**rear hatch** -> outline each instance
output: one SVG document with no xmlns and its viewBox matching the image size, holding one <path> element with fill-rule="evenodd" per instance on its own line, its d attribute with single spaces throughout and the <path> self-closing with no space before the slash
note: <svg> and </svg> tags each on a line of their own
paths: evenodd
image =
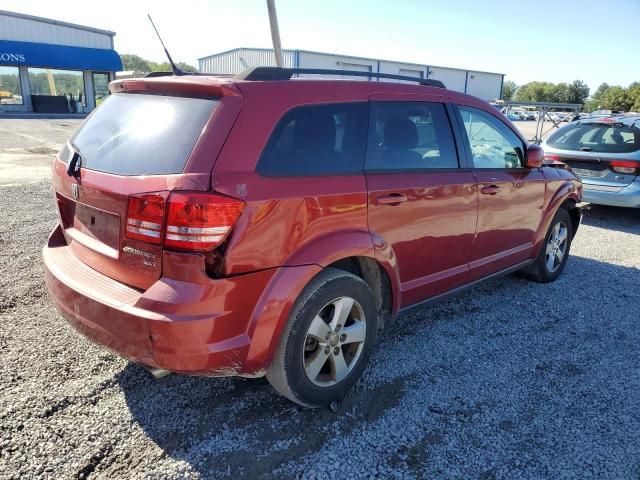
<svg viewBox="0 0 640 480">
<path fill-rule="evenodd" d="M 53 180 L 61 225 L 70 248 L 78 258 L 96 270 L 123 283 L 145 290 L 162 275 L 162 250 L 161 239 L 164 214 L 164 203 L 170 191 L 178 187 L 200 190 L 208 189 L 212 162 L 201 175 L 184 175 L 183 171 L 192 152 L 219 102 L 219 97 L 196 98 L 158 94 L 157 90 L 152 94 L 130 93 L 115 93 L 93 112 L 60 153 L 54 165 Z M 155 217 L 159 217 L 157 222 L 147 221 Z"/>
<path fill-rule="evenodd" d="M 569 165 L 577 176 L 587 185 L 597 185 L 609 188 L 622 188 L 633 182 L 640 171 L 640 128 L 634 124 L 637 117 L 610 118 L 587 119 L 567 125 L 553 133 L 546 142 L 545 149 L 545 155 L 548 159 L 561 161 Z"/>
</svg>

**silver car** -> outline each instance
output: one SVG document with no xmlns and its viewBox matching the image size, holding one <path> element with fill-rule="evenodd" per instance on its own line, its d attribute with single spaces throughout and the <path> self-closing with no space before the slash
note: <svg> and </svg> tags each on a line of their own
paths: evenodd
<svg viewBox="0 0 640 480">
<path fill-rule="evenodd" d="M 640 115 L 616 115 L 604 117 L 588 117 L 570 123 L 551 134 L 542 145 L 547 159 L 565 162 L 583 182 L 583 201 L 591 203 L 614 206 L 640 208 Z"/>
</svg>

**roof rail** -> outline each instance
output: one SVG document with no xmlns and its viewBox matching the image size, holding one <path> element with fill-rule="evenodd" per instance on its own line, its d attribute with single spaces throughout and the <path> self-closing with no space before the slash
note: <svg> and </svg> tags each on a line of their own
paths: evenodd
<svg viewBox="0 0 640 480">
<path fill-rule="evenodd" d="M 274 81 L 289 80 L 295 74 L 331 75 L 350 76 L 373 78 L 381 78 L 414 82 L 427 86 L 442 88 L 447 88 L 441 81 L 433 79 L 426 79 L 415 77 L 376 72 L 355 71 L 347 70 L 327 69 L 267 67 L 262 67 L 254 67 L 244 71 L 234 77 L 236 80 L 261 81 Z"/>
</svg>

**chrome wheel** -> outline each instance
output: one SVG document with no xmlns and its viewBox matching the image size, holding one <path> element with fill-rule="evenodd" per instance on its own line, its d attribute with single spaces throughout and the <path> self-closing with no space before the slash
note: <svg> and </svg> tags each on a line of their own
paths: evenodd
<svg viewBox="0 0 640 480">
<path fill-rule="evenodd" d="M 366 320 L 363 308 L 353 297 L 339 297 L 326 304 L 316 315 L 310 325 L 305 338 L 303 361 L 306 375 L 313 384 L 323 387 L 334 385 L 344 379 L 353 369 L 357 363 L 363 348 L 366 336 Z"/>
<path fill-rule="evenodd" d="M 549 273 L 553 273 L 559 269 L 566 254 L 568 242 L 568 230 L 567 226 L 564 222 L 560 221 L 554 227 L 547 242 L 545 256 L 545 264 Z"/>
</svg>

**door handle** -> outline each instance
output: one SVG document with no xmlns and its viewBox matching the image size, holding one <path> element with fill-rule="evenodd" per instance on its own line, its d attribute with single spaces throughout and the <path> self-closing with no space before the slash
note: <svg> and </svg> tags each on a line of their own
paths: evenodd
<svg viewBox="0 0 640 480">
<path fill-rule="evenodd" d="M 394 193 L 386 195 L 378 196 L 376 199 L 376 204 L 381 205 L 397 205 L 408 200 L 408 199 L 405 195 L 397 193 Z"/>
<path fill-rule="evenodd" d="M 494 195 L 500 192 L 500 187 L 496 185 L 489 185 L 481 188 L 481 193 L 489 195 Z"/>
</svg>

